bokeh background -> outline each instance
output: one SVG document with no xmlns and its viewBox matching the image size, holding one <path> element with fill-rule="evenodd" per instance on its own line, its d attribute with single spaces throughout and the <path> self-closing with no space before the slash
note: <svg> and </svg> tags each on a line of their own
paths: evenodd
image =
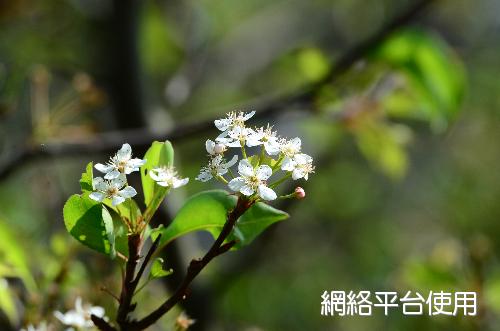
<svg viewBox="0 0 500 331">
<path fill-rule="evenodd" d="M 120 283 L 119 269 L 107 259 L 79 244 L 65 232 L 61 209 L 68 196 L 79 191 L 78 180 L 88 161 L 103 162 L 126 141 L 140 157 L 153 139 L 172 139 L 180 172 L 192 179 L 189 185 L 171 195 L 155 222 L 167 224 L 188 196 L 217 185 L 193 181 L 205 160 L 204 140 L 217 134 L 210 123 L 233 109 L 258 110 L 254 124 L 272 123 L 285 137 L 302 136 L 304 147 L 315 159 L 316 172 L 303 186 L 308 194 L 306 200 L 275 204 L 290 213 L 292 218 L 271 227 L 250 246 L 217 259 L 196 281 L 190 299 L 155 326 L 154 330 L 172 330 L 175 315 L 184 310 L 197 321 L 192 330 L 499 330 L 500 321 L 500 147 L 499 77 L 500 71 L 500 2 L 492 0 L 395 1 L 327 0 L 227 1 L 106 0 L 0 1 L 0 330 L 16 330 L 27 324 L 52 319 L 52 311 L 71 308 L 77 295 L 114 313 L 114 300 L 101 290 L 103 286 L 116 293 Z M 371 317 L 320 317 L 321 294 L 326 290 L 363 290 L 478 291 L 480 309 L 477 317 L 403 316 L 400 309 L 386 317 L 380 312 Z M 176 272 L 164 281 L 158 281 L 140 294 L 140 315 L 157 306 L 180 279 L 189 260 L 202 254 L 212 239 L 205 233 L 183 237 L 165 250 L 166 264 Z"/>
</svg>

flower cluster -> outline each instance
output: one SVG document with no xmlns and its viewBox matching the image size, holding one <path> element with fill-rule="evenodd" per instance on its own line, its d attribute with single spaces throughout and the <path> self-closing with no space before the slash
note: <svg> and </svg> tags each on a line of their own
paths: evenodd
<svg viewBox="0 0 500 331">
<path fill-rule="evenodd" d="M 238 192 L 248 197 L 269 201 L 278 198 L 274 188 L 290 177 L 294 180 L 303 178 L 307 181 L 309 174 L 314 173 L 313 158 L 301 152 L 301 138 L 286 139 L 279 136 L 272 126 L 253 128 L 247 127 L 246 122 L 256 113 L 253 111 L 249 113 L 241 112 L 230 112 L 226 118 L 215 120 L 214 124 L 222 133 L 213 141 L 209 139 L 205 145 L 209 158 L 208 165 L 202 168 L 196 180 L 204 182 L 214 178 L 228 185 L 231 190 Z M 237 170 L 238 176 L 234 175 L 230 168 L 238 162 L 238 156 L 234 155 L 228 162 L 224 154 L 231 148 L 237 148 L 241 150 L 242 158 L 238 164 Z M 269 183 L 269 179 L 281 170 L 285 174 L 273 183 Z M 260 152 L 254 155 L 247 155 L 247 148 L 260 147 Z M 230 179 L 225 179 L 228 174 Z"/>
<path fill-rule="evenodd" d="M 89 329 L 94 327 L 94 324 L 91 319 L 91 315 L 106 319 L 105 314 L 104 308 L 97 306 L 88 305 L 83 305 L 81 297 L 77 297 L 75 304 L 75 308 L 64 313 L 58 311 L 54 312 L 54 316 L 63 324 L 70 327 L 70 328 L 66 330 L 84 330 Z"/>
<path fill-rule="evenodd" d="M 104 177 L 97 177 L 93 178 L 93 192 L 88 196 L 92 199 L 101 202 L 106 198 L 111 200 L 113 206 L 120 204 L 128 199 L 133 197 L 138 193 L 133 187 L 128 185 L 126 176 L 138 170 L 145 165 L 147 160 L 143 160 L 138 158 L 132 158 L 132 150 L 130 145 L 125 143 L 117 153 L 105 164 L 97 163 L 95 166 L 96 169 L 104 174 Z M 150 176 L 158 185 L 166 187 L 177 188 L 188 183 L 188 178 L 179 178 L 175 169 L 172 167 L 159 167 L 152 169 L 149 173 Z"/>
</svg>

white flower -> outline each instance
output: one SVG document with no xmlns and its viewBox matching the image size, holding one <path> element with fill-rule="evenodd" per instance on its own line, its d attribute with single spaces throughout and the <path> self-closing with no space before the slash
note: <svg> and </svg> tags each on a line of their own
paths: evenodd
<svg viewBox="0 0 500 331">
<path fill-rule="evenodd" d="M 292 171 L 292 178 L 295 180 L 302 178 L 308 181 L 308 176 L 310 173 L 314 173 L 314 167 L 311 162 L 313 161 L 312 157 L 306 154 L 301 153 L 295 155 L 291 158 L 287 159 L 287 162 L 284 161 L 282 165 L 282 169 L 286 171 Z"/>
<path fill-rule="evenodd" d="M 249 119 L 255 115 L 255 111 L 249 113 L 241 112 L 232 112 L 228 113 L 226 118 L 214 121 L 215 126 L 221 131 L 223 131 L 224 137 L 228 130 L 232 129 L 236 127 L 244 127 L 244 123 Z"/>
<path fill-rule="evenodd" d="M 209 154 L 210 155 L 214 156 L 217 154 L 222 154 L 227 150 L 227 146 L 221 142 L 215 142 L 209 139 L 205 142 L 206 150 Z"/>
<path fill-rule="evenodd" d="M 125 143 L 117 153 L 112 157 L 108 163 L 104 164 L 99 163 L 94 166 L 99 171 L 106 174 L 104 177 L 106 179 L 112 179 L 117 178 L 121 174 L 129 174 L 134 171 L 138 171 L 140 166 L 144 165 L 147 161 L 137 158 L 132 158 L 132 152 L 130 144 Z"/>
<path fill-rule="evenodd" d="M 238 191 L 247 196 L 251 196 L 257 191 L 258 195 L 264 200 L 273 200 L 277 198 L 276 193 L 266 185 L 266 181 L 272 174 L 272 169 L 266 165 L 262 165 L 255 169 L 253 167 L 247 159 L 240 160 L 238 167 L 238 172 L 241 176 L 231 180 L 228 184 L 233 191 Z"/>
<path fill-rule="evenodd" d="M 286 168 L 290 167 L 290 163 L 294 162 L 293 161 L 292 159 L 296 154 L 300 153 L 301 147 L 301 142 L 300 138 L 297 137 L 290 140 L 282 139 L 280 142 L 280 151 L 283 155 L 284 156 L 281 168 L 282 170 L 286 170 Z"/>
<path fill-rule="evenodd" d="M 233 166 L 238 160 L 238 156 L 234 155 L 232 159 L 228 162 L 226 162 L 222 155 L 216 155 L 215 157 L 211 158 L 207 166 L 202 168 L 196 180 L 200 181 L 205 182 L 215 177 L 222 176 L 227 173 L 229 168 Z"/>
<path fill-rule="evenodd" d="M 263 134 L 264 133 L 258 133 L 251 128 L 241 127 L 236 127 L 230 130 L 229 130 L 227 134 L 230 137 L 222 137 L 220 136 L 216 138 L 216 141 L 225 145 L 229 147 L 240 147 L 245 144 L 249 147 L 257 146 L 263 143 L 259 141 Z M 253 140 L 249 140 L 251 136 Z"/>
<path fill-rule="evenodd" d="M 149 173 L 151 178 L 156 181 L 158 185 L 165 187 L 177 188 L 185 185 L 189 182 L 189 178 L 182 178 L 182 179 L 177 176 L 177 172 L 174 167 L 170 166 L 162 166 L 164 167 L 159 167 L 152 169 Z"/>
<path fill-rule="evenodd" d="M 136 190 L 133 187 L 126 185 L 126 180 L 125 175 L 121 174 L 120 176 L 111 180 L 106 180 L 100 177 L 93 178 L 93 187 L 95 191 L 90 194 L 89 197 L 94 200 L 101 202 L 105 198 L 112 199 L 112 205 L 115 206 L 123 202 L 128 198 L 131 198 L 137 194 Z"/>
<path fill-rule="evenodd" d="M 63 324 L 67 326 L 71 326 L 80 329 L 89 329 L 94 327 L 94 324 L 91 319 L 91 314 L 104 319 L 105 312 L 103 308 L 98 306 L 82 305 L 82 300 L 79 296 L 75 302 L 75 309 L 69 311 L 64 314 L 59 311 L 54 311 L 54 316 Z"/>
<path fill-rule="evenodd" d="M 252 146 L 263 145 L 267 154 L 271 156 L 279 154 L 281 149 L 281 145 L 276 132 L 271 129 L 273 128 L 268 125 L 266 129 L 262 128 L 262 127 L 254 131 L 254 134 L 250 135 L 247 139 L 247 146 L 252 147 Z"/>
</svg>

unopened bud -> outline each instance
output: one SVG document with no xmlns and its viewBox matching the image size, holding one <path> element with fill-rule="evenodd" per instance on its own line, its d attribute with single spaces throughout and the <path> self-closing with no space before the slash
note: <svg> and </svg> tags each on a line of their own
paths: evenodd
<svg viewBox="0 0 500 331">
<path fill-rule="evenodd" d="M 226 151 L 226 146 L 222 144 L 215 144 L 214 148 L 214 152 L 217 154 L 220 154 Z"/>
<path fill-rule="evenodd" d="M 301 187 L 296 187 L 295 190 L 295 197 L 298 199 L 304 199 L 306 194 L 305 193 L 304 189 Z"/>
</svg>

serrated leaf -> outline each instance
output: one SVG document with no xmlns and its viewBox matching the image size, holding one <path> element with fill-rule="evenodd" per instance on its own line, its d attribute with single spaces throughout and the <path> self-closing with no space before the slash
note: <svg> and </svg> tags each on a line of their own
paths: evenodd
<svg viewBox="0 0 500 331">
<path fill-rule="evenodd" d="M 169 141 L 161 142 L 155 141 L 147 151 L 144 157 L 146 160 L 146 164 L 141 167 L 141 177 L 145 203 L 147 210 L 154 212 L 157 208 L 169 190 L 159 185 L 149 176 L 149 172 L 154 168 L 162 166 L 172 166 L 174 159 L 174 153 L 172 145 Z M 144 216 L 148 217 L 153 216 L 151 212 Z"/>
<path fill-rule="evenodd" d="M 111 216 L 103 204 L 97 202 L 91 199 L 86 195 L 75 195 L 70 197 L 65 204 L 63 210 L 64 221 L 67 231 L 77 240 L 88 247 L 104 254 L 108 254 L 113 257 L 115 253 L 114 243 L 115 237 L 113 230 L 113 221 Z"/>
<path fill-rule="evenodd" d="M 155 279 L 164 277 L 168 276 L 173 273 L 173 269 L 165 270 L 163 268 L 164 260 L 161 258 L 156 258 L 153 262 L 151 268 L 149 278 L 151 279 Z"/>
<path fill-rule="evenodd" d="M 93 191 L 93 162 L 89 162 L 86 167 L 86 171 L 82 174 L 80 181 L 80 185 L 82 192 L 91 191 Z"/>
<path fill-rule="evenodd" d="M 178 237 L 194 231 L 204 230 L 210 232 L 216 239 L 226 221 L 227 215 L 236 205 L 237 198 L 233 195 L 229 195 L 226 191 L 220 190 L 202 192 L 191 197 L 183 206 L 179 211 L 172 223 L 166 228 L 159 231 L 162 235 L 161 244 L 164 245 Z M 250 208 L 237 222 L 232 234 L 229 236 L 228 240 L 236 239 L 237 243 L 233 248 L 239 248 L 248 244 L 271 224 L 286 219 L 289 215 L 264 203 L 257 203 Z"/>
</svg>

